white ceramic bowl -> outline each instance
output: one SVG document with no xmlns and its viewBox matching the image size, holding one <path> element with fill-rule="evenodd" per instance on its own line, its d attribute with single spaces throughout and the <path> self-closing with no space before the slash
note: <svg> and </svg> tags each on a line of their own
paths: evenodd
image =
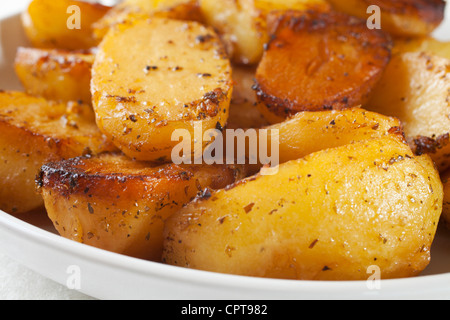
<svg viewBox="0 0 450 320">
<path fill-rule="evenodd" d="M 79 291 L 90 296 L 101 299 L 200 299 L 209 300 L 250 299 L 254 300 L 265 299 L 283 300 L 298 299 L 450 299 L 450 232 L 444 229 L 440 230 L 432 249 L 432 262 L 428 269 L 419 277 L 410 279 L 392 280 L 382 280 L 378 289 L 371 289 L 367 281 L 347 282 L 323 282 L 274 280 L 235 276 L 185 269 L 131 258 L 97 249 L 62 238 L 55 233 L 49 220 L 26 215 L 17 218 L 0 211 L 0 247 L 2 251 L 25 266 L 63 285 L 69 284 L 74 270 L 79 272 Z M 28 45 L 22 30 L 18 14 L 27 4 L 28 0 L 16 1 L 12 3 L 1 2 L 0 8 L 0 89 L 21 89 L 12 66 L 17 46 Z M 435 35 L 441 39 L 450 39 L 450 28 L 447 19 Z"/>
</svg>

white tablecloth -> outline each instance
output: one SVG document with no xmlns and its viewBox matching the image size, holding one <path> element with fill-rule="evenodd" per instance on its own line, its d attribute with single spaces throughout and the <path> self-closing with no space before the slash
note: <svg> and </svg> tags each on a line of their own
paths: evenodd
<svg viewBox="0 0 450 320">
<path fill-rule="evenodd" d="M 17 263 L 9 257 L 6 256 L 0 252 L 0 300 L 90 300 L 91 298 L 77 291 L 68 289 L 68 288 L 50 280 L 45 278 L 29 269 Z"/>
</svg>

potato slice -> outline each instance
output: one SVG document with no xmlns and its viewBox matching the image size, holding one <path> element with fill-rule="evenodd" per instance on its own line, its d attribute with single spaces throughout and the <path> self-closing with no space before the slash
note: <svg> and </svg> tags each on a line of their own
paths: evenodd
<svg viewBox="0 0 450 320">
<path fill-rule="evenodd" d="M 170 161 L 172 150 L 180 141 L 172 141 L 172 135 L 176 129 L 189 131 L 194 146 L 194 126 L 199 125 L 204 131 L 225 126 L 228 118 L 229 107 L 232 94 L 232 75 L 231 66 L 218 37 L 213 30 L 198 23 L 156 18 L 149 20 L 138 20 L 128 24 L 120 25 L 107 35 L 100 46 L 93 68 L 92 90 L 93 94 L 93 102 L 99 128 L 128 156 L 144 161 Z"/>
<path fill-rule="evenodd" d="M 417 276 L 429 263 L 431 247 L 442 210 L 442 184 L 429 156 L 414 157 L 408 146 L 394 137 L 385 137 L 314 153 L 302 159 L 282 164 L 277 175 L 257 176 L 246 179 L 224 190 L 213 192 L 209 199 L 194 201 L 172 216 L 166 223 L 163 261 L 171 265 L 231 274 L 272 278 L 312 280 L 366 280 L 369 266 L 378 266 L 383 279 Z"/>
<path fill-rule="evenodd" d="M 96 126 L 93 112 L 90 106 L 74 103 L 64 104 L 49 102 L 42 98 L 38 98 L 17 92 L 0 92 L 0 164 L 0 209 L 10 213 L 23 213 L 43 206 L 42 197 L 36 192 L 34 180 L 40 168 L 45 162 L 80 156 L 84 154 L 96 154 L 107 151 L 117 150 L 100 132 Z"/>
<path fill-rule="evenodd" d="M 50 100 L 66 102 L 73 101 L 81 101 L 86 104 L 91 104 L 91 94 L 90 89 L 91 71 L 95 56 L 91 51 L 81 52 L 74 52 L 63 50 L 47 49 L 25 48 L 19 48 L 16 55 L 15 66 L 16 73 L 20 80 L 26 92 L 32 95 L 40 96 Z"/>
<path fill-rule="evenodd" d="M 74 50 L 89 49 L 97 45 L 98 41 L 93 34 L 93 24 L 104 16 L 110 8 L 96 3 L 91 3 L 83 1 L 71 0 L 33 0 L 29 5 L 27 10 L 22 14 L 22 21 L 26 34 L 34 47 L 43 48 L 52 48 Z"/>
<path fill-rule="evenodd" d="M 246 144 L 246 158 L 250 174 L 256 174 L 268 163 L 273 168 L 278 164 L 302 158 L 310 154 L 331 148 L 338 147 L 357 142 L 395 135 L 406 143 L 400 121 L 395 118 L 389 117 L 359 108 L 353 108 L 344 110 L 340 110 L 308 112 L 300 112 L 291 118 L 281 123 L 257 129 L 257 141 L 254 145 Z M 235 145 L 235 154 L 239 153 Z M 275 171 L 267 171 L 267 174 L 271 174 Z M 255 155 L 258 155 L 257 162 Z"/>
<path fill-rule="evenodd" d="M 291 0 L 287 1 L 271 0 L 199 0 L 201 9 L 207 23 L 217 29 L 223 40 L 227 45 L 227 51 L 234 62 L 244 64 L 255 64 L 259 62 L 263 54 L 264 48 L 264 44 L 268 42 L 269 38 L 267 33 L 266 22 L 267 14 L 275 10 L 286 10 L 290 9 L 299 10 L 304 10 L 314 8 L 324 10 L 328 10 L 329 6 L 324 0 Z"/>
<path fill-rule="evenodd" d="M 202 15 L 197 0 L 125 0 L 115 6 L 101 19 L 93 25 L 95 35 L 97 39 L 102 39 L 111 28 L 117 24 L 133 20 L 152 17 L 169 18 L 181 20 L 202 21 Z"/>
<path fill-rule="evenodd" d="M 223 188 L 235 182 L 243 173 L 237 167 L 219 166 L 179 166 L 171 164 L 155 167 L 148 163 L 136 162 L 122 155 L 108 154 L 97 157 L 81 158 L 47 164 L 42 167 L 39 181 L 49 217 L 61 235 L 69 239 L 106 250 L 139 258 L 157 261 L 161 261 L 164 221 L 171 215 L 199 194 L 204 195 L 205 190 Z"/>
<path fill-rule="evenodd" d="M 356 142 L 398 134 L 399 138 L 402 139 L 403 132 L 401 128 L 401 124 L 398 119 L 386 116 L 359 108 L 352 108 L 346 110 L 336 111 L 301 112 L 284 122 L 263 128 L 268 131 L 268 142 L 272 141 L 272 133 L 276 131 L 279 136 L 279 159 L 281 163 L 302 158 L 312 153 L 331 148 L 342 146 Z M 271 150 L 270 143 L 268 149 Z"/>
<path fill-rule="evenodd" d="M 380 8 L 381 18 L 381 28 L 386 31 L 396 36 L 421 36 L 429 34 L 440 25 L 444 18 L 446 2 L 443 0 L 374 0 L 327 0 L 332 4 L 335 9 L 351 15 L 366 19 L 373 13 L 368 11 L 369 6 L 376 5 Z"/>
<path fill-rule="evenodd" d="M 271 25 L 274 31 L 271 41 L 257 70 L 255 86 L 260 106 L 275 116 L 267 117 L 270 122 L 278 122 L 301 111 L 315 111 L 331 109 L 343 109 L 363 105 L 367 100 L 371 91 L 380 78 L 390 58 L 390 48 L 391 42 L 385 34 L 380 31 L 367 29 L 365 21 L 339 13 L 323 13 L 310 11 L 306 12 L 289 11 L 271 16 Z"/>
<path fill-rule="evenodd" d="M 373 97 L 367 105 L 368 109 L 400 119 L 404 128 L 405 133 L 412 147 L 416 154 L 429 153 L 441 171 L 445 170 L 450 167 L 449 155 L 450 151 L 450 117 L 450 60 L 420 52 L 410 52 L 394 56 L 380 82 L 374 91 Z"/>
</svg>

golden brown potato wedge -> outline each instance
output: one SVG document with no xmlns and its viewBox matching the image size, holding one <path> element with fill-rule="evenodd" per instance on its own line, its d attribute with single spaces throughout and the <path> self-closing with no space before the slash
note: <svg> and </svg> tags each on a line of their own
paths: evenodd
<svg viewBox="0 0 450 320">
<path fill-rule="evenodd" d="M 256 90 L 261 109 L 267 109 L 265 114 L 270 122 L 278 122 L 300 111 L 315 111 L 333 109 L 343 109 L 363 105 L 367 100 L 371 91 L 380 78 L 390 58 L 391 40 L 381 31 L 367 29 L 365 21 L 339 13 L 327 12 L 323 13 L 311 11 L 305 12 L 289 11 L 271 15 L 271 25 L 273 29 L 273 35 L 256 73 Z M 274 114 L 271 118 L 267 113 Z"/>
<path fill-rule="evenodd" d="M 266 20 L 267 16 L 271 11 L 278 10 L 304 10 L 313 8 L 319 10 L 329 10 L 329 5 L 323 0 L 291 0 L 287 1 L 271 0 L 199 0 L 200 6 L 206 23 L 212 26 L 218 31 L 226 45 L 228 53 L 234 62 L 244 64 L 257 64 L 260 60 L 264 50 L 264 46 L 269 39 L 267 31 Z"/>
<path fill-rule="evenodd" d="M 400 119 L 404 128 L 405 133 L 412 147 L 416 154 L 429 153 L 441 171 L 445 170 L 450 167 L 449 155 L 450 151 L 450 67 L 450 60 L 422 52 L 409 52 L 402 54 L 398 54 L 394 56 L 381 80 L 375 89 L 373 96 L 367 105 L 368 109 Z"/>
<path fill-rule="evenodd" d="M 431 37 L 419 37 L 417 38 L 405 38 L 395 39 L 393 50 L 393 55 L 409 52 L 423 52 L 431 54 L 445 58 L 450 59 L 450 42 L 446 41 L 442 41 L 435 39 Z"/>
<path fill-rule="evenodd" d="M 378 138 L 398 134 L 401 140 L 403 133 L 400 122 L 397 118 L 388 117 L 378 113 L 370 112 L 360 108 L 345 109 L 347 110 L 335 111 L 301 112 L 284 122 L 263 128 L 268 131 L 268 142 L 272 141 L 271 134 L 276 131 L 279 136 L 279 158 L 281 163 L 302 158 L 312 153 L 331 148 L 342 146 L 356 142 Z M 270 151 L 270 143 L 268 148 Z"/>
<path fill-rule="evenodd" d="M 112 8 L 104 17 L 94 24 L 94 33 L 97 39 L 102 39 L 106 34 L 114 25 L 128 21 L 139 19 L 154 17 L 167 18 L 192 21 L 202 21 L 202 15 L 197 0 L 125 0 Z"/>
<path fill-rule="evenodd" d="M 245 66 L 233 65 L 233 77 L 234 85 L 229 114 L 229 118 L 227 124 L 227 129 L 237 129 L 260 128 L 269 125 L 269 123 L 264 117 L 257 107 L 256 104 L 256 96 L 252 88 L 254 84 L 254 79 L 256 72 L 256 67 L 250 66 Z"/>
<path fill-rule="evenodd" d="M 367 19 L 374 12 L 367 9 L 374 4 L 380 8 L 381 28 L 386 31 L 396 36 L 423 36 L 429 34 L 440 25 L 444 18 L 446 1 L 444 0 L 355 0 L 327 0 L 332 4 L 335 9 L 361 18 Z"/>
<path fill-rule="evenodd" d="M 26 92 L 32 95 L 44 97 L 49 100 L 66 102 L 73 101 L 81 101 L 86 104 L 91 104 L 91 94 L 90 89 L 91 71 L 95 56 L 92 51 L 80 52 L 73 52 L 64 50 L 48 49 L 24 48 L 19 48 L 15 60 L 15 70 Z"/>
<path fill-rule="evenodd" d="M 235 137 L 226 135 L 226 153 L 228 158 L 230 144 L 234 142 L 234 148 L 237 161 L 244 161 L 248 166 L 249 175 L 258 173 L 265 174 L 273 174 L 278 164 L 302 158 L 312 153 L 357 142 L 395 135 L 406 143 L 400 120 L 358 108 L 341 110 L 306 112 L 300 112 L 291 118 L 281 123 L 257 129 L 255 133 L 245 131 L 250 142 L 245 144 L 246 157 L 238 155 L 240 151 L 237 146 L 242 146 L 242 136 L 235 141 L 227 140 Z M 263 169 L 269 164 L 272 169 L 263 173 Z"/>
<path fill-rule="evenodd" d="M 230 62 L 226 56 L 219 38 L 213 30 L 198 23 L 156 18 L 149 20 L 138 20 L 127 24 L 119 25 L 107 34 L 99 48 L 93 68 L 92 90 L 93 94 L 93 102 L 99 128 L 128 156 L 144 161 L 170 161 L 172 150 L 180 141 L 172 141 L 172 136 L 176 129 L 187 131 L 192 139 L 193 150 L 197 148 L 194 144 L 194 126 L 199 125 L 204 131 L 218 127 L 224 127 L 227 122 L 232 91 L 232 74 Z"/>
<path fill-rule="evenodd" d="M 251 177 L 225 189 L 213 192 L 210 198 L 192 202 L 171 217 L 166 224 L 163 261 L 172 265 L 223 273 L 272 278 L 312 280 L 366 280 L 369 267 L 378 266 L 383 279 L 408 277 L 418 275 L 430 263 L 430 250 L 442 210 L 442 184 L 431 160 L 427 155 L 415 157 L 408 146 L 395 137 L 385 137 L 326 150 L 280 165 L 278 174 Z"/>
<path fill-rule="evenodd" d="M 443 207 L 442 220 L 448 229 L 449 227 L 450 229 L 450 171 L 447 171 L 441 175 L 442 183 L 443 181 L 444 191 Z"/>
<path fill-rule="evenodd" d="M 98 44 L 98 40 L 93 36 L 93 24 L 104 16 L 110 8 L 96 3 L 91 3 L 83 1 L 71 0 L 33 0 L 29 5 L 28 9 L 22 14 L 22 21 L 26 34 L 34 47 L 43 48 L 50 48 L 76 50 L 90 49 Z"/>
<path fill-rule="evenodd" d="M 39 181 L 48 214 L 56 228 L 63 237 L 106 250 L 139 258 L 157 261 L 161 261 L 164 221 L 199 194 L 207 198 L 209 189 L 220 189 L 232 184 L 243 174 L 237 167 L 224 166 L 180 166 L 172 164 L 156 167 L 148 163 L 136 162 L 122 155 L 107 154 L 97 157 L 79 158 L 43 165 Z"/>
<path fill-rule="evenodd" d="M 106 151 L 112 151 L 117 150 L 100 132 L 96 126 L 91 106 L 74 103 L 65 104 L 49 102 L 42 98 L 37 98 L 23 93 L 13 92 L 0 92 L 0 210 L 12 213 L 21 213 L 33 210 L 43 205 L 42 197 L 36 192 L 34 180 L 40 168 L 45 162 L 74 157 L 86 154 L 96 154 Z"/>
</svg>

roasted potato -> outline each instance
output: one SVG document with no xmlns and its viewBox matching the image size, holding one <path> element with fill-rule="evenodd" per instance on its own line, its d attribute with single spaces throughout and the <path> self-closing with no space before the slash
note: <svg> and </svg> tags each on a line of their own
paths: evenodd
<svg viewBox="0 0 450 320">
<path fill-rule="evenodd" d="M 274 123 L 282 121 L 287 117 L 302 111 L 315 111 L 333 109 L 338 110 L 363 105 L 367 101 L 372 90 L 381 77 L 390 57 L 391 40 L 381 31 L 367 29 L 365 21 L 339 13 L 307 11 L 308 12 L 289 11 L 271 15 L 269 24 L 273 30 L 271 38 L 257 71 L 255 87 L 259 104 L 268 120 Z"/>
<path fill-rule="evenodd" d="M 76 50 L 89 49 L 96 46 L 98 42 L 93 33 L 93 24 L 100 19 L 109 11 L 110 7 L 104 6 L 97 3 L 91 3 L 83 1 L 71 0 L 33 0 L 29 5 L 28 9 L 22 14 L 22 21 L 26 34 L 34 47 L 42 48 L 61 49 Z"/>
<path fill-rule="evenodd" d="M 73 101 L 81 101 L 86 104 L 91 104 L 91 97 L 90 86 L 92 65 L 95 57 L 94 53 L 90 51 L 82 52 L 73 52 L 64 50 L 50 49 L 22 48 L 18 49 L 15 61 L 15 67 L 16 73 L 27 93 L 34 95 L 43 97 L 49 100 L 66 102 Z"/>
<path fill-rule="evenodd" d="M 197 0 L 125 0 L 115 6 L 101 19 L 93 25 L 95 35 L 97 39 L 102 39 L 106 34 L 114 25 L 128 21 L 138 19 L 154 17 L 178 19 L 179 20 L 202 21 L 203 18 Z"/>
<path fill-rule="evenodd" d="M 192 138 L 192 150 L 199 149 L 194 143 L 194 129 L 197 124 L 204 132 L 209 129 L 223 128 L 227 122 L 233 85 L 231 65 L 225 53 L 219 38 L 213 30 L 195 22 L 186 22 L 168 19 L 155 18 L 150 20 L 138 20 L 125 24 L 116 26 L 102 41 L 93 66 L 91 88 L 93 95 L 93 104 L 99 128 L 128 156 L 143 161 L 170 161 L 172 149 L 181 142 L 171 140 L 175 130 L 187 130 Z M 204 142 L 201 147 L 208 145 Z"/>
<path fill-rule="evenodd" d="M 233 79 L 234 83 L 233 92 L 229 113 L 229 118 L 227 124 L 227 129 L 239 129 L 260 128 L 269 125 L 269 123 L 256 106 L 256 96 L 252 88 L 254 84 L 254 77 L 256 73 L 256 67 L 250 66 L 245 66 L 233 65 Z"/>
<path fill-rule="evenodd" d="M 359 108 L 353 108 L 344 110 L 321 111 L 311 112 L 300 112 L 291 118 L 281 123 L 256 129 L 257 143 L 249 143 L 245 145 L 246 149 L 245 160 L 249 164 L 250 174 L 258 173 L 265 165 L 269 164 L 273 167 L 278 164 L 302 158 L 312 153 L 361 141 L 393 135 L 397 135 L 406 142 L 400 121 L 395 118 L 389 117 Z M 235 154 L 239 153 L 235 143 Z M 231 143 L 226 139 L 227 147 Z M 267 160 L 263 155 L 268 155 Z M 258 154 L 258 160 L 254 156 Z"/>
<path fill-rule="evenodd" d="M 291 0 L 287 1 L 271 0 L 199 0 L 200 6 L 206 23 L 217 29 L 223 40 L 226 43 L 227 51 L 234 62 L 244 64 L 257 64 L 261 59 L 264 49 L 264 45 L 268 42 L 269 38 L 267 31 L 266 20 L 268 13 L 275 10 L 286 10 L 290 9 L 299 10 L 304 10 L 313 8 L 323 10 L 329 10 L 329 5 L 323 0 Z"/>
<path fill-rule="evenodd" d="M 412 147 L 416 154 L 429 153 L 441 171 L 445 170 L 450 167 L 449 155 L 450 151 L 450 68 L 450 60 L 422 52 L 409 52 L 402 54 L 398 54 L 394 56 L 378 85 L 374 90 L 373 96 L 367 105 L 368 109 L 400 119 L 404 128 L 405 133 Z"/>
<path fill-rule="evenodd" d="M 42 197 L 36 192 L 34 180 L 41 166 L 46 162 L 85 155 L 117 150 L 100 132 L 96 126 L 91 106 L 74 103 L 57 103 L 49 102 L 44 99 L 17 92 L 0 92 L 0 164 L 0 210 L 12 213 L 23 213 L 43 206 Z"/>
<path fill-rule="evenodd" d="M 443 181 L 444 190 L 443 211 L 442 216 L 442 220 L 444 224 L 445 224 L 447 228 L 450 228 L 450 171 L 447 171 L 441 175 L 442 183 Z"/>
<path fill-rule="evenodd" d="M 148 163 L 137 162 L 119 154 L 107 154 L 97 157 L 79 158 L 43 165 L 38 181 L 48 214 L 61 236 L 89 245 L 129 256 L 156 261 L 161 261 L 164 221 L 171 215 L 199 194 L 206 196 L 209 189 L 220 189 L 235 182 L 243 173 L 236 167 L 218 166 L 181 166 L 170 164 L 155 167 Z"/>
<path fill-rule="evenodd" d="M 409 52 L 423 52 L 431 54 L 445 58 L 450 59 L 450 42 L 441 41 L 430 37 L 419 37 L 417 38 L 405 38 L 395 39 L 393 50 L 393 55 Z"/>
<path fill-rule="evenodd" d="M 441 24 L 444 18 L 445 8 L 446 4 L 445 0 L 352 0 L 327 0 L 333 5 L 334 9 L 362 18 L 367 19 L 372 12 L 368 12 L 368 8 L 373 5 L 377 5 L 380 9 L 381 17 L 381 28 L 395 36 L 402 37 L 415 36 L 413 37 L 428 35 Z"/>
<path fill-rule="evenodd" d="M 345 109 L 347 110 L 335 111 L 301 112 L 284 122 L 263 128 L 267 131 L 268 135 L 269 151 L 272 132 L 276 132 L 279 137 L 279 161 L 281 163 L 302 158 L 312 153 L 331 148 L 337 147 L 356 142 L 398 134 L 400 138 L 403 133 L 399 119 L 386 116 L 359 108 Z"/>
<path fill-rule="evenodd" d="M 416 158 L 407 145 L 394 136 L 360 142 L 318 152 L 301 159 L 281 164 L 277 175 L 253 176 L 223 190 L 212 192 L 211 197 L 192 202 L 171 217 L 166 224 L 163 261 L 171 265 L 238 275 L 273 278 L 311 280 L 367 280 L 367 269 L 374 265 L 380 267 L 382 279 L 409 277 L 418 275 L 430 263 L 430 250 L 442 210 L 442 184 L 431 160 L 427 154 Z"/>
</svg>

